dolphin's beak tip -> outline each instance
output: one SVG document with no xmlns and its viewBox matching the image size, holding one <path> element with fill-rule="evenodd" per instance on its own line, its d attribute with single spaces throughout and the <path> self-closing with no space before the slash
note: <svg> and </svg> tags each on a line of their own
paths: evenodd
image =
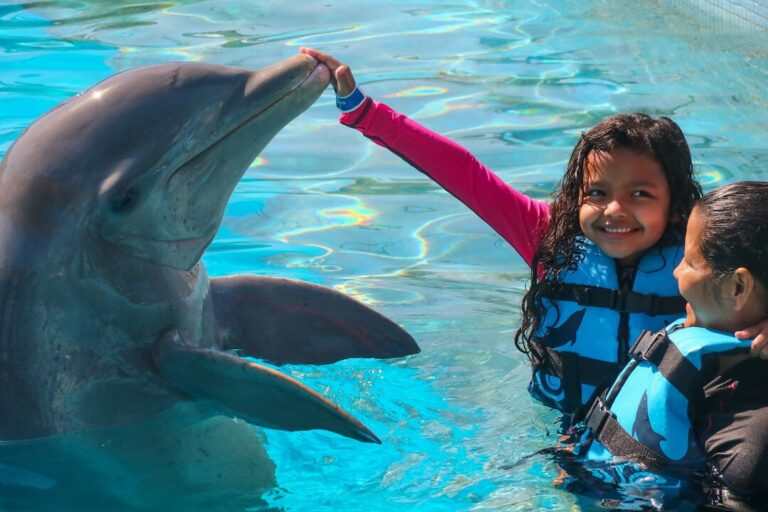
<svg viewBox="0 0 768 512">
<path fill-rule="evenodd" d="M 318 62 L 315 58 L 310 55 L 303 53 L 298 53 L 291 57 L 292 58 L 298 60 L 303 60 L 309 62 L 314 68 L 318 63 Z"/>
</svg>

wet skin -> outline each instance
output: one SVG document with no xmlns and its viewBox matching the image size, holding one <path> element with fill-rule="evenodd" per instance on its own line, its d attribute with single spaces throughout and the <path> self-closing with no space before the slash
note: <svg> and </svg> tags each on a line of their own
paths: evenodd
<svg viewBox="0 0 768 512">
<path fill-rule="evenodd" d="M 681 295 L 687 300 L 685 325 L 703 327 L 728 332 L 762 326 L 761 321 L 765 320 L 765 287 L 757 281 L 748 269 L 740 267 L 723 276 L 716 276 L 711 266 L 702 253 L 700 243 L 706 220 L 704 215 L 695 207 L 689 219 L 687 226 L 684 257 L 674 271 Z M 719 356 L 719 368 L 720 374 L 749 356 L 744 355 Z"/>
<path fill-rule="evenodd" d="M 752 326 L 764 319 L 765 290 L 748 269 L 742 267 L 735 269 L 723 276 L 716 276 L 711 266 L 702 253 L 700 243 L 706 220 L 704 215 L 695 207 L 688 221 L 686 235 L 684 256 L 674 272 L 681 294 L 688 303 L 686 325 L 692 325 L 725 331 L 732 331 Z"/>
<path fill-rule="evenodd" d="M 652 247 L 662 236 L 669 222 L 670 190 L 660 164 L 650 157 L 620 147 L 611 153 L 593 151 L 588 155 L 585 171 L 584 195 L 579 210 L 579 224 L 584 235 L 602 249 L 605 254 L 616 259 L 623 265 L 631 265 L 637 262 L 645 251 Z"/>
</svg>

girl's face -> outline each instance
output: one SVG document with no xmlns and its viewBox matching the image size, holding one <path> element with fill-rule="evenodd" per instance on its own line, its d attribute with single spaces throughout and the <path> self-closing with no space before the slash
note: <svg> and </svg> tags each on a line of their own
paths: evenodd
<svg viewBox="0 0 768 512">
<path fill-rule="evenodd" d="M 731 309 L 724 307 L 726 302 L 720 287 L 713 278 L 711 266 L 704 258 L 700 248 L 700 243 L 704 220 L 695 207 L 689 218 L 686 232 L 684 257 L 674 271 L 674 276 L 677 280 L 680 292 L 689 305 L 687 309 L 688 316 L 686 324 L 725 330 L 730 327 Z"/>
<path fill-rule="evenodd" d="M 584 171 L 585 189 L 579 212 L 580 227 L 585 236 L 597 245 L 609 256 L 616 259 L 623 265 L 634 265 L 644 252 L 658 242 L 665 231 L 669 221 L 670 199 L 670 190 L 661 165 L 651 157 L 639 154 L 629 149 L 620 148 L 610 153 L 593 151 L 588 155 Z"/>
</svg>

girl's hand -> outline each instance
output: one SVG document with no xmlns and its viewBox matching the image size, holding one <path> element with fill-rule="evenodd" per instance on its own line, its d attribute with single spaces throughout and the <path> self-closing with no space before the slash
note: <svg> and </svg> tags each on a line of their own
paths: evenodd
<svg viewBox="0 0 768 512">
<path fill-rule="evenodd" d="M 300 53 L 306 54 L 312 57 L 329 68 L 331 72 L 331 82 L 337 96 L 344 97 L 349 95 L 356 89 L 356 84 L 350 68 L 346 65 L 341 63 L 329 54 L 312 48 L 302 47 Z"/>
<path fill-rule="evenodd" d="M 764 359 L 768 359 L 768 320 L 764 321 L 746 329 L 735 332 L 736 339 L 745 339 L 754 338 L 751 347 L 751 355 L 757 357 Z"/>
</svg>

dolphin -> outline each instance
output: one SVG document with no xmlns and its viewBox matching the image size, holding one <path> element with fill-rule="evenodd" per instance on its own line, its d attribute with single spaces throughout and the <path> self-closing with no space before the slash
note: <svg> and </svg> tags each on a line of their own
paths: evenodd
<svg viewBox="0 0 768 512">
<path fill-rule="evenodd" d="M 392 358 L 419 352 L 416 342 L 400 326 L 368 307 L 333 289 L 293 280 L 247 274 L 209 279 L 200 258 L 218 231 L 228 199 L 245 170 L 279 130 L 314 102 L 329 83 L 329 70 L 307 55 L 298 55 L 258 71 L 199 63 L 169 63 L 120 72 L 51 110 L 28 127 L 0 161 L 0 441 L 21 441 L 121 426 L 152 417 L 185 401 L 206 404 L 204 410 L 239 417 L 253 424 L 283 430 L 325 429 L 365 442 L 379 442 L 375 434 L 347 412 L 298 381 L 249 358 L 263 359 L 276 363 L 324 364 L 352 357 Z"/>
</svg>

